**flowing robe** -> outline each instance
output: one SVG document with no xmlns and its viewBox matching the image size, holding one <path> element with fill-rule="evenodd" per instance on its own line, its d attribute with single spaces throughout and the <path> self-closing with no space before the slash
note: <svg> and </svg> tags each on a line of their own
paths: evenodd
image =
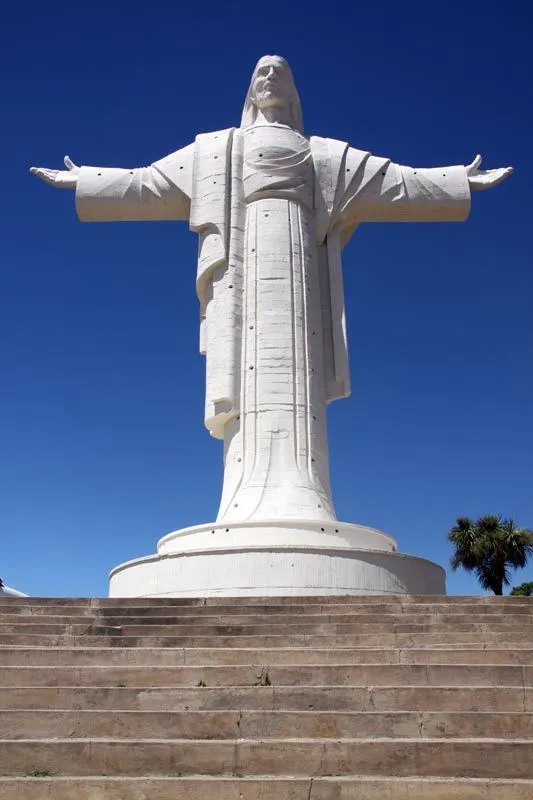
<svg viewBox="0 0 533 800">
<path fill-rule="evenodd" d="M 307 138 L 283 125 L 257 125 L 247 129 L 231 129 L 198 136 L 195 143 L 145 168 L 129 170 L 81 167 L 76 198 L 79 217 L 84 221 L 187 219 L 199 236 L 197 291 L 200 302 L 200 351 L 206 355 L 206 396 L 205 423 L 213 436 L 224 440 L 224 485 L 218 518 L 230 521 L 253 519 L 336 519 L 330 491 L 325 405 L 350 393 L 341 258 L 342 249 L 361 221 L 461 221 L 468 216 L 470 196 L 466 171 L 463 166 L 428 169 L 404 167 L 331 139 Z"/>
</svg>

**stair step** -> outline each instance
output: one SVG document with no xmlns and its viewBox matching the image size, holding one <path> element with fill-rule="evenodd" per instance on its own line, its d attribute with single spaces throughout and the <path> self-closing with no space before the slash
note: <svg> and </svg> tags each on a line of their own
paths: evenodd
<svg viewBox="0 0 533 800">
<path fill-rule="evenodd" d="M 480 644 L 478 647 L 444 648 L 348 648 L 322 649 L 306 647 L 252 648 L 125 648 L 11 647 L 0 647 L 0 666 L 113 666 L 124 665 L 161 667 L 166 666 L 235 665 L 322 665 L 393 664 L 533 665 L 533 648 L 514 649 L 489 647 Z"/>
<path fill-rule="evenodd" d="M 45 797 L 54 800 L 153 800 L 280 800 L 429 800 L 533 800 L 533 781 L 465 778 L 459 779 L 409 777 L 405 778 L 346 777 L 284 778 L 269 775 L 261 777 L 145 777 L 137 778 L 108 777 L 0 778 L 0 795 L 3 800 L 37 800 Z"/>
<path fill-rule="evenodd" d="M 151 737 L 157 732 L 158 739 L 193 739 L 204 740 L 235 739 L 356 738 L 384 737 L 439 738 L 533 739 L 533 713 L 503 712 L 345 712 L 305 711 L 299 712 L 277 711 L 148 711 L 0 710 L 0 729 L 4 738 L 117 738 L 121 739 Z"/>
<path fill-rule="evenodd" d="M 306 665 L 290 665 L 172 666 L 140 667 L 128 665 L 118 666 L 64 666 L 60 667 L 0 666 L 0 686 L 89 686 L 112 687 L 120 683 L 129 686 L 141 686 L 194 687 L 201 681 L 210 686 L 253 686 L 260 677 L 261 667 L 267 667 L 272 686 L 359 685 L 408 685 L 533 686 L 533 667 L 516 665 L 442 664 L 417 665 L 413 664 L 392 665 L 388 664 Z"/>
<path fill-rule="evenodd" d="M 483 598 L 476 598 L 476 602 L 447 602 L 439 598 L 434 602 L 424 602 L 416 603 L 400 601 L 394 602 L 381 598 L 379 602 L 369 602 L 367 597 L 364 602 L 351 602 L 309 603 L 304 601 L 281 605 L 270 603 L 263 605 L 258 604 L 232 603 L 227 599 L 225 604 L 194 606 L 173 604 L 161 605 L 102 605 L 62 604 L 58 605 L 34 603 L 3 605 L 4 613 L 11 615 L 55 616 L 132 617 L 178 616 L 200 618 L 206 615 L 277 615 L 324 614 L 332 615 L 341 614 L 431 614 L 442 613 L 458 615 L 490 615 L 496 612 L 503 613 L 502 609 L 506 608 L 511 614 L 533 615 L 533 607 L 523 598 L 518 598 L 511 605 L 497 606 L 483 602 Z"/>
<path fill-rule="evenodd" d="M 204 741 L 187 739 L 81 739 L 0 739 L 0 774 L 13 776 L 44 768 L 55 774 L 156 775 L 174 773 L 219 775 L 237 773 L 245 775 L 288 775 L 307 777 L 313 775 L 340 775 L 423 776 L 533 779 L 533 741 L 520 739 L 507 740 L 466 738 L 457 739 L 367 738 L 333 740 L 329 739 L 225 740 Z"/>
<path fill-rule="evenodd" d="M 357 610 L 332 613 L 327 611 L 315 612 L 305 608 L 289 613 L 266 612 L 252 613 L 246 607 L 232 613 L 223 614 L 206 609 L 200 614 L 194 614 L 188 609 L 186 614 L 110 614 L 106 613 L 90 614 L 68 614 L 18 613 L 3 613 L 1 617 L 1 627 L 48 626 L 65 627 L 74 625 L 100 627 L 151 627 L 155 628 L 181 626 L 252 626 L 263 625 L 267 619 L 269 625 L 360 625 L 377 624 L 390 627 L 398 624 L 421 625 L 481 624 L 488 625 L 496 624 L 533 626 L 533 609 L 524 607 L 528 613 L 515 613 L 514 609 L 506 613 L 495 613 L 487 607 L 482 607 L 484 612 L 457 613 L 453 610 L 416 612 L 407 609 L 394 612 L 381 610 L 369 613 Z"/>
<path fill-rule="evenodd" d="M 181 647 L 228 648 L 294 647 L 303 646 L 331 649 L 341 647 L 430 647 L 495 645 L 499 648 L 533 648 L 533 633 L 521 632 L 512 634 L 485 632 L 451 632 L 438 633 L 379 633 L 319 635 L 311 634 L 274 634 L 230 636 L 124 636 L 119 632 L 109 636 L 89 634 L 72 636 L 60 634 L 0 634 L 0 647 L 12 646 L 75 647 L 87 648 L 112 646 L 116 648 L 143 647 L 177 648 Z"/>
<path fill-rule="evenodd" d="M 380 711 L 385 712 L 406 711 L 533 712 L 533 689 L 514 686 L 415 686 L 346 686 L 294 686 L 260 687 L 262 686 L 203 688 L 131 687 L 0 687 L 0 709 L 10 709 L 151 710 L 157 711 L 202 710 L 251 710 Z"/>
<path fill-rule="evenodd" d="M 498 597 L 490 595 L 485 596 L 413 595 L 386 595 L 378 592 L 374 595 L 305 595 L 262 596 L 216 597 L 205 598 L 199 597 L 175 598 L 170 597 L 148 598 L 137 597 L 105 598 L 26 597 L 0 597 L 0 606 L 47 606 L 51 605 L 70 606 L 80 606 L 88 608 L 127 607 L 127 608 L 142 607 L 150 608 L 164 606 L 201 608 L 207 606 L 233 605 L 244 606 L 274 606 L 301 605 L 380 604 L 417 605 L 423 604 L 468 605 L 478 604 L 491 606 L 530 605 L 528 598 L 510 595 Z"/>
<path fill-rule="evenodd" d="M 370 622 L 306 622 L 305 618 L 285 623 L 259 622 L 244 625 L 236 617 L 232 623 L 186 622 L 179 620 L 175 623 L 163 624 L 137 624 L 123 623 L 115 625 L 106 619 L 106 624 L 93 623 L 89 619 L 82 623 L 62 624 L 39 622 L 0 622 L 0 634 L 12 634 L 85 635 L 90 633 L 97 635 L 159 636 L 198 635 L 277 635 L 282 624 L 285 634 L 323 635 L 342 634 L 432 633 L 437 634 L 451 632 L 476 633 L 503 633 L 516 636 L 518 632 L 533 636 L 533 618 L 525 618 L 519 615 L 508 617 L 502 616 L 502 621 L 494 620 L 489 617 L 474 621 L 463 622 L 459 621 L 409 622 L 407 618 L 397 618 L 389 623 L 378 620 Z"/>
</svg>

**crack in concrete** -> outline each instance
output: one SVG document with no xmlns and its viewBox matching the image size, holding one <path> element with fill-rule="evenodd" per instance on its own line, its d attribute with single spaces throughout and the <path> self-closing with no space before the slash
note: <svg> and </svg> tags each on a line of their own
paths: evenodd
<svg viewBox="0 0 533 800">
<path fill-rule="evenodd" d="M 320 775 L 324 775 L 324 763 L 327 757 L 327 743 L 325 740 L 322 744 L 322 748 L 318 767 L 314 774 L 311 778 L 312 781 Z"/>
<path fill-rule="evenodd" d="M 241 728 L 241 723 L 243 716 L 243 710 L 239 710 L 239 715 L 236 722 L 238 736 L 239 740 L 243 738 Z"/>
<path fill-rule="evenodd" d="M 311 800 L 312 790 L 313 792 L 314 777 L 311 777 L 309 787 L 307 800 Z"/>
<path fill-rule="evenodd" d="M 239 743 L 236 741 L 234 745 L 233 752 L 233 765 L 232 774 L 235 776 L 238 770 L 237 771 L 238 757 L 238 753 Z"/>
</svg>

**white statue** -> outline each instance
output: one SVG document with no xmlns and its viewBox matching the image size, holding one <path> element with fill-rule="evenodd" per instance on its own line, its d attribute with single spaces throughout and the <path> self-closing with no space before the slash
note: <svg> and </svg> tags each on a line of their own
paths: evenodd
<svg viewBox="0 0 533 800">
<path fill-rule="evenodd" d="M 372 221 L 463 221 L 469 214 L 470 190 L 493 187 L 509 175 L 513 168 L 479 171 L 479 155 L 468 167 L 410 168 L 353 148 L 338 140 L 304 136 L 300 102 L 289 66 L 281 56 L 265 56 L 256 66 L 246 99 L 240 127 L 199 135 L 194 143 L 144 168 L 128 169 L 78 167 L 65 156 L 66 172 L 33 167 L 30 171 L 56 187 L 75 189 L 77 211 L 81 221 L 187 220 L 200 239 L 196 285 L 201 307 L 200 348 L 206 357 L 205 423 L 212 435 L 224 441 L 224 483 L 218 520 L 227 523 L 260 520 L 336 520 L 329 482 L 326 404 L 350 393 L 341 262 L 341 251 L 360 223 Z"/>
</svg>

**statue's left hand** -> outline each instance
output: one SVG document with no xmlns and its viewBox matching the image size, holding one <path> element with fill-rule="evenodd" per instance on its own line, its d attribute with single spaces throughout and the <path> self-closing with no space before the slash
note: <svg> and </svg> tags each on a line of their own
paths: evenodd
<svg viewBox="0 0 533 800">
<path fill-rule="evenodd" d="M 65 188 L 76 189 L 80 169 L 67 155 L 64 159 L 65 166 L 67 166 L 67 171 L 57 170 L 53 170 L 45 168 L 31 167 L 30 172 L 50 184 L 58 188 Z"/>
<path fill-rule="evenodd" d="M 468 178 L 469 185 L 472 190 L 481 190 L 490 188 L 500 183 L 510 175 L 514 171 L 513 167 L 502 168 L 482 171 L 478 169 L 482 159 L 480 155 L 477 155 L 473 162 L 465 168 Z"/>
</svg>

